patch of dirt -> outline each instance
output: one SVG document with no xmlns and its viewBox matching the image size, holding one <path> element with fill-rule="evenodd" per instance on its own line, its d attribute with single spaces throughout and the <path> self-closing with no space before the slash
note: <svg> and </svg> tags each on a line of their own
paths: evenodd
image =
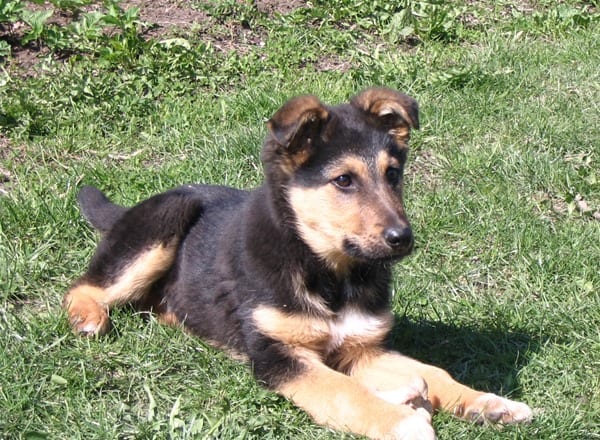
<svg viewBox="0 0 600 440">
<path fill-rule="evenodd" d="M 335 57 L 331 56 L 329 57 L 323 57 L 318 60 L 315 65 L 315 68 L 320 71 L 332 71 L 344 73 L 348 71 L 352 68 L 352 63 L 349 61 L 341 59 L 341 57 Z"/>
<path fill-rule="evenodd" d="M 141 34 L 148 39 L 164 39 L 191 32 L 212 43 L 220 50 L 246 52 L 249 46 L 264 45 L 264 33 L 256 29 L 250 29 L 244 22 L 233 19 L 214 17 L 202 10 L 193 8 L 184 0 L 159 0 L 150 2 L 143 0 L 123 0 L 120 4 L 121 9 L 139 8 L 139 20 L 147 25 Z M 36 67 L 42 58 L 48 56 L 50 52 L 46 46 L 41 46 L 34 41 L 22 46 L 19 42 L 27 30 L 27 26 L 22 22 L 0 25 L 0 39 L 7 41 L 13 48 L 9 68 L 16 69 L 22 76 L 36 76 Z M 259 12 L 270 15 L 287 14 L 301 7 L 306 7 L 308 2 L 300 0 L 256 0 L 255 6 Z M 60 26 L 66 26 L 77 19 L 77 14 L 94 11 L 103 6 L 99 3 L 87 6 L 74 14 L 69 12 L 56 10 L 48 22 Z M 41 10 L 53 7 L 48 4 L 39 5 L 29 2 L 26 7 L 31 10 Z M 69 57 L 68 52 L 61 57 Z M 56 57 L 61 58 L 60 54 Z"/>
<path fill-rule="evenodd" d="M 288 14 L 299 8 L 307 6 L 307 1 L 295 0 L 284 1 L 278 0 L 256 0 L 255 4 L 260 13 L 265 13 L 271 15 L 279 14 L 284 15 Z"/>
<path fill-rule="evenodd" d="M 550 219 L 554 216 L 561 216 L 572 215 L 576 213 L 584 218 L 590 218 L 600 222 L 600 209 L 595 209 L 578 193 L 570 203 L 564 197 L 544 191 L 540 191 L 532 197 L 536 205 L 537 211 L 541 214 L 543 218 L 548 218 Z"/>
<path fill-rule="evenodd" d="M 10 145 L 9 140 L 2 135 L 0 133 L 0 159 L 3 159 L 5 155 L 5 152 L 7 152 L 9 148 Z"/>
<path fill-rule="evenodd" d="M 200 10 L 191 8 L 188 2 L 181 0 L 160 0 L 151 2 L 144 0 L 124 0 L 120 5 L 123 11 L 133 7 L 139 8 L 139 17 L 141 21 L 150 24 L 150 29 L 143 34 L 150 38 L 160 38 L 181 31 L 188 31 L 194 27 L 199 25 L 203 27 L 212 23 L 210 16 L 205 12 Z"/>
<path fill-rule="evenodd" d="M 30 45 L 26 46 L 13 46 L 12 55 L 11 66 L 17 68 L 21 75 L 27 77 L 37 76 L 37 67 L 43 57 L 49 55 L 49 50 L 46 48 L 40 48 L 35 45 Z"/>
<path fill-rule="evenodd" d="M 25 25 L 19 22 L 8 24 L 0 24 L 0 40 L 6 41 L 12 48 L 12 56 L 11 65 L 16 66 L 28 76 L 32 76 L 34 68 L 39 62 L 40 58 L 48 54 L 48 50 L 40 47 L 36 43 L 32 42 L 24 46 L 20 45 L 19 43 L 25 32 Z M 4 61 L 0 56 L 0 65 Z"/>
</svg>

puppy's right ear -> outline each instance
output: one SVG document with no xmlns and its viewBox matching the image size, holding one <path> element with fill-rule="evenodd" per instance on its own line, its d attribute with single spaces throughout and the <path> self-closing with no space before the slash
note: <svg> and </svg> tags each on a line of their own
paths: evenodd
<svg viewBox="0 0 600 440">
<path fill-rule="evenodd" d="M 310 152 L 315 137 L 319 135 L 324 122 L 328 119 L 329 113 L 325 107 L 315 96 L 309 95 L 294 98 L 290 100 L 279 109 L 267 123 L 268 128 L 277 153 L 285 155 L 293 155 L 307 156 Z"/>
</svg>

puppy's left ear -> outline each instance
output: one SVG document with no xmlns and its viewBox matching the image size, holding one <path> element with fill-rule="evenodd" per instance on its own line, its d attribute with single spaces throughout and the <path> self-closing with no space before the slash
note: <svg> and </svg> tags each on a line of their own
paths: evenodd
<svg viewBox="0 0 600 440">
<path fill-rule="evenodd" d="M 411 129 L 419 129 L 418 103 L 409 96 L 388 88 L 378 87 L 373 87 L 365 90 L 351 100 L 352 105 L 359 108 L 372 115 L 375 119 L 376 123 L 384 129 L 388 129 L 390 134 L 395 137 L 399 143 L 405 143 L 409 138 Z"/>
</svg>

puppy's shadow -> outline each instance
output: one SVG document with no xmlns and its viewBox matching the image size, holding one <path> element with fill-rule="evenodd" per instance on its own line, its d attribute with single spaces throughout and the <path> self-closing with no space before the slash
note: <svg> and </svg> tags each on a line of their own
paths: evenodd
<svg viewBox="0 0 600 440">
<path fill-rule="evenodd" d="M 404 317 L 397 317 L 391 336 L 392 346 L 397 350 L 420 361 L 440 367 L 446 370 L 458 381 L 479 390 L 504 395 L 519 396 L 518 372 L 528 361 L 531 354 L 539 350 L 539 340 L 535 341 L 524 332 L 495 329 L 486 330 L 456 326 L 434 321 L 412 321 Z"/>
</svg>

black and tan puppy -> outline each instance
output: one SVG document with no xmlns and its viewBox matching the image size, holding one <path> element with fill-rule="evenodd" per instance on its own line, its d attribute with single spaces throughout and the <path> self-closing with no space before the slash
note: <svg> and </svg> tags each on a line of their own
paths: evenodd
<svg viewBox="0 0 600 440">
<path fill-rule="evenodd" d="M 410 130 L 418 127 L 418 106 L 412 98 L 385 88 L 366 89 L 347 104 L 329 107 L 310 95 L 288 101 L 268 122 L 269 132 L 261 154 L 266 177 L 264 185 L 251 192 L 216 186 L 185 186 L 153 197 L 129 209 L 112 204 L 96 188 L 84 187 L 79 197 L 83 213 L 104 235 L 86 273 L 69 289 L 63 302 L 75 331 L 87 334 L 103 334 L 109 329 L 109 308 L 131 302 L 155 312 L 163 322 L 179 324 L 209 342 L 246 358 L 258 379 L 308 412 L 316 422 L 373 438 L 406 439 L 434 439 L 430 413 L 435 409 L 449 410 L 459 417 L 505 423 L 529 421 L 533 414 L 527 405 L 469 388 L 454 381 L 444 370 L 418 362 L 391 350 L 386 341 L 393 323 L 389 288 L 392 264 L 412 252 L 413 236 L 402 202 L 403 173 Z"/>
</svg>

